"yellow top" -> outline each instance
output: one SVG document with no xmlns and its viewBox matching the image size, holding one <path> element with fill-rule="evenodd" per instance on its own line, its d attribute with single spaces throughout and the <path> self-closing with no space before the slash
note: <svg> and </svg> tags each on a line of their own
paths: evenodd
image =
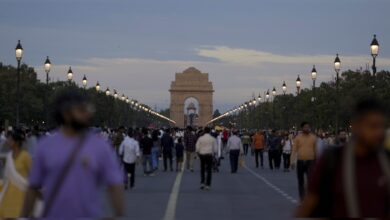
<svg viewBox="0 0 390 220">
<path fill-rule="evenodd" d="M 13 218 L 20 217 L 21 211 L 23 204 L 24 200 L 25 192 L 22 191 L 17 187 L 10 182 L 7 188 L 2 201 L 0 204 L 0 218 Z M 14 158 L 14 165 L 16 170 L 19 174 L 27 179 L 31 166 L 31 158 L 28 152 L 24 151 L 21 151 L 17 158 Z"/>
</svg>

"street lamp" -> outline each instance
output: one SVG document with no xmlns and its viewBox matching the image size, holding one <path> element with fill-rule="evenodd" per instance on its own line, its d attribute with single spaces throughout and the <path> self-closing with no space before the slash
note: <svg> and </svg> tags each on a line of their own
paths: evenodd
<svg viewBox="0 0 390 220">
<path fill-rule="evenodd" d="M 285 81 L 283 81 L 282 88 L 283 93 L 285 96 L 287 89 L 287 87 Z"/>
<path fill-rule="evenodd" d="M 123 101 L 125 101 L 126 98 L 124 94 L 122 94 L 121 99 Z"/>
<path fill-rule="evenodd" d="M 301 86 L 301 80 L 299 74 L 296 80 L 297 95 L 299 95 Z"/>
<path fill-rule="evenodd" d="M 85 74 L 82 80 L 82 84 L 84 88 L 85 89 L 86 89 L 87 83 L 87 79 Z"/>
<path fill-rule="evenodd" d="M 260 103 L 262 99 L 261 95 L 259 94 L 258 98 L 257 96 L 258 103 Z"/>
<path fill-rule="evenodd" d="M 286 111 L 286 106 L 285 104 L 286 100 L 284 100 L 283 105 L 283 112 L 284 110 L 283 114 L 284 112 L 283 117 L 284 124 L 285 126 L 287 125 L 286 114 L 287 116 Z M 285 81 L 283 81 L 282 88 L 283 93 L 283 97 L 285 97 L 287 89 L 287 87 Z"/>
<path fill-rule="evenodd" d="M 315 65 L 313 65 L 313 67 L 311 71 L 311 76 L 313 83 L 313 89 L 312 87 L 313 93 L 312 101 L 313 103 L 313 121 L 315 127 L 316 125 L 316 106 L 314 102 L 316 101 L 316 96 L 315 91 L 316 87 L 315 84 L 317 76 L 317 71 L 315 67 Z"/>
<path fill-rule="evenodd" d="M 95 87 L 95 88 L 98 93 L 100 90 L 100 85 L 98 80 Z"/>
<path fill-rule="evenodd" d="M 339 128 L 338 124 L 339 116 L 339 74 L 341 67 L 341 62 L 339 57 L 337 53 L 336 56 L 334 63 L 334 66 L 336 74 L 336 134 L 338 134 L 338 130 Z"/>
<path fill-rule="evenodd" d="M 373 69 L 373 75 L 375 78 L 376 70 L 376 57 L 378 56 L 379 50 L 379 44 L 376 38 L 376 36 L 374 33 L 374 37 L 370 45 L 371 54 L 373 58 L 372 71 Z"/>
<path fill-rule="evenodd" d="M 18 43 L 15 49 L 15 53 L 17 62 L 17 83 L 16 100 L 16 124 L 17 126 L 19 125 L 19 121 L 20 103 L 20 65 L 23 53 L 23 49 L 19 39 L 18 42 Z"/>
<path fill-rule="evenodd" d="M 114 88 L 114 98 L 116 99 L 118 96 L 117 92 Z"/>
<path fill-rule="evenodd" d="M 334 67 L 337 74 L 338 74 L 341 68 L 341 62 L 339 56 L 338 55 L 340 54 L 336 54 L 336 57 L 334 63 Z"/>
<path fill-rule="evenodd" d="M 316 101 L 315 100 L 315 84 L 317 76 L 317 72 L 315 66 L 314 64 L 311 72 L 311 75 L 313 83 L 313 87 L 312 90 L 313 88 L 313 93 L 312 102 Z"/>
<path fill-rule="evenodd" d="M 108 87 L 105 92 L 106 96 L 109 96 L 110 95 L 110 91 Z"/>
<path fill-rule="evenodd" d="M 46 90 L 44 103 L 45 105 L 46 122 L 47 125 L 49 122 L 49 116 L 47 104 L 47 98 L 49 91 L 49 73 L 51 69 L 51 63 L 48 56 L 47 57 L 44 63 L 44 68 L 46 75 Z"/>
<path fill-rule="evenodd" d="M 268 89 L 265 96 L 266 98 L 267 103 L 269 101 L 270 93 L 269 95 L 269 91 Z"/>
<path fill-rule="evenodd" d="M 252 104 L 255 106 L 257 102 L 256 98 L 254 97 L 252 101 Z"/>
<path fill-rule="evenodd" d="M 71 81 L 73 77 L 73 72 L 70 66 L 67 74 L 68 81 L 71 82 Z"/>
<path fill-rule="evenodd" d="M 273 87 L 272 94 L 273 98 L 272 107 L 272 113 L 273 123 L 272 121 L 273 128 L 275 125 L 275 117 L 276 119 L 275 114 L 275 101 L 276 93 L 276 89 L 277 88 Z"/>
<path fill-rule="evenodd" d="M 44 69 L 46 73 L 46 83 L 48 86 L 49 80 L 49 73 L 51 69 L 51 63 L 48 56 L 47 57 L 44 64 Z"/>
</svg>

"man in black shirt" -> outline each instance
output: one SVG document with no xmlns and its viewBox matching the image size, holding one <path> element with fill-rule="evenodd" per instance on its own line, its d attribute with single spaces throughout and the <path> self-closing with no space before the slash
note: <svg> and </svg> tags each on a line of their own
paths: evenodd
<svg viewBox="0 0 390 220">
<path fill-rule="evenodd" d="M 140 141 L 140 147 L 142 151 L 143 163 L 144 175 L 153 175 L 152 162 L 151 157 L 151 153 L 153 145 L 153 140 L 148 136 L 149 134 L 149 132 L 147 128 L 142 128 L 142 137 Z"/>
<path fill-rule="evenodd" d="M 165 171 L 167 171 L 167 162 L 169 159 L 170 170 L 173 171 L 172 162 L 172 150 L 174 147 L 174 141 L 170 134 L 170 130 L 168 128 L 164 133 L 164 134 L 161 139 L 161 145 L 163 154 L 164 170 Z"/>
</svg>

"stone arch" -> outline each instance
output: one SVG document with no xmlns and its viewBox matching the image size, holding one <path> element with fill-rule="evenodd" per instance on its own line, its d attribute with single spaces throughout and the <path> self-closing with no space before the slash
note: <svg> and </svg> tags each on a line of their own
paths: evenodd
<svg viewBox="0 0 390 220">
<path fill-rule="evenodd" d="M 212 119 L 213 103 L 213 92 L 214 92 L 212 84 L 208 78 L 208 73 L 203 73 L 194 67 L 190 67 L 182 72 L 175 75 L 175 80 L 171 84 L 170 92 L 171 96 L 170 113 L 170 117 L 176 122 L 176 126 L 180 127 L 184 127 L 185 125 L 184 115 L 185 101 L 190 98 L 195 98 L 198 102 L 199 107 L 198 113 L 197 126 L 205 126 L 208 121 Z"/>
</svg>

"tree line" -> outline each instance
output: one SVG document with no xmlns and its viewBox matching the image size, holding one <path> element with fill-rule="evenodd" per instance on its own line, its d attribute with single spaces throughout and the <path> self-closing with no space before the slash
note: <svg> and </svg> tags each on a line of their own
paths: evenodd
<svg viewBox="0 0 390 220">
<path fill-rule="evenodd" d="M 0 125 L 15 125 L 16 121 L 16 100 L 19 99 L 20 105 L 20 121 L 23 126 L 40 126 L 46 128 L 52 128 L 54 124 L 50 117 L 48 117 L 53 106 L 53 101 L 58 93 L 64 90 L 73 89 L 85 93 L 94 105 L 96 110 L 93 125 L 96 126 L 115 127 L 122 126 L 153 126 L 158 127 L 170 124 L 159 118 L 153 116 L 141 110 L 135 110 L 127 103 L 112 96 L 108 96 L 102 91 L 98 92 L 94 87 L 85 89 L 77 86 L 74 82 L 63 81 L 49 82 L 49 85 L 38 80 L 36 71 L 31 67 L 25 64 L 21 64 L 20 75 L 20 87 L 21 95 L 16 97 L 16 80 L 17 69 L 11 65 L 3 65 L 0 61 Z M 170 112 L 166 110 L 160 113 L 166 116 Z"/>
<path fill-rule="evenodd" d="M 308 88 L 301 90 L 299 94 L 280 94 L 272 98 L 272 93 L 268 102 L 264 101 L 264 97 L 261 97 L 263 101 L 255 106 L 248 107 L 245 111 L 223 118 L 214 124 L 221 124 L 225 126 L 233 126 L 250 129 L 266 129 L 270 128 L 277 129 L 295 129 L 303 121 L 309 121 L 315 129 L 322 129 L 328 131 L 335 132 L 337 127 L 341 130 L 348 130 L 350 126 L 351 111 L 355 103 L 361 99 L 373 97 L 383 102 L 389 113 L 390 111 L 390 71 L 384 71 L 378 72 L 374 78 L 369 71 L 349 70 L 342 73 L 339 79 L 339 91 L 337 94 L 335 81 L 323 82 L 313 90 L 313 88 Z M 338 117 L 338 126 L 336 125 Z"/>
</svg>

